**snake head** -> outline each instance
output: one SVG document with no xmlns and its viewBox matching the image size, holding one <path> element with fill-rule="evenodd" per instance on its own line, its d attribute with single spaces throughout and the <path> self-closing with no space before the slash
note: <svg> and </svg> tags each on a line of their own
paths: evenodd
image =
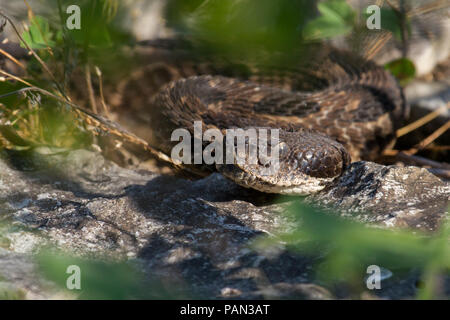
<svg viewBox="0 0 450 320">
<path fill-rule="evenodd" d="M 234 160 L 231 165 L 227 160 L 227 164 L 216 165 L 218 171 L 228 178 L 245 187 L 256 189 L 263 192 L 299 195 L 307 195 L 320 191 L 341 175 L 350 162 L 350 156 L 344 146 L 334 140 L 319 133 L 303 129 L 292 132 L 278 129 L 278 137 L 273 138 L 273 133 L 276 129 L 272 129 L 271 136 L 264 141 L 259 134 L 258 140 L 245 138 L 245 148 L 240 148 L 235 144 L 232 149 Z M 257 150 L 257 155 L 255 160 L 255 150 Z"/>
</svg>

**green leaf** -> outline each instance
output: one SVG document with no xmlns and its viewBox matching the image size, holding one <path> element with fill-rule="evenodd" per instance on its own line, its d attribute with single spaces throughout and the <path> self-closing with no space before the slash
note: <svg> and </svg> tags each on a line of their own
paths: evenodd
<svg viewBox="0 0 450 320">
<path fill-rule="evenodd" d="M 318 8 L 321 13 L 325 16 L 330 17 L 334 17 L 335 19 L 339 19 L 347 22 L 351 22 L 354 16 L 353 9 L 343 0 L 332 0 L 324 2 L 318 4 Z"/>
<path fill-rule="evenodd" d="M 329 1 L 318 3 L 318 8 L 321 14 L 321 16 L 309 22 L 305 27 L 303 34 L 305 38 L 311 40 L 329 38 L 341 35 L 348 34 L 351 30 L 353 26 L 355 14 L 351 7 L 343 0 L 331 0 Z"/>
<path fill-rule="evenodd" d="M 386 64 L 385 67 L 388 70 L 398 79 L 401 85 L 404 85 L 411 81 L 414 78 L 416 71 L 414 64 L 412 61 L 406 58 L 400 58 Z"/>
<path fill-rule="evenodd" d="M 33 49 L 43 49 L 49 47 L 54 47 L 56 43 L 52 40 L 53 34 L 50 29 L 48 21 L 44 18 L 40 16 L 35 16 L 31 21 L 31 25 L 29 26 L 29 30 L 22 33 L 22 36 L 25 42 Z M 25 48 L 24 44 L 20 45 Z"/>
<path fill-rule="evenodd" d="M 13 83 L 15 82 L 5 81 L 4 82 L 0 82 L 0 96 L 4 96 L 0 98 L 0 104 L 2 104 L 8 108 L 8 109 L 13 110 L 23 103 L 25 99 L 24 95 L 16 94 L 10 94 L 23 88 L 27 86 L 19 82 Z"/>
<path fill-rule="evenodd" d="M 401 40 L 402 36 L 402 25 L 401 18 L 394 10 L 385 8 L 381 8 L 381 28 L 389 31 L 392 32 L 396 39 Z M 410 21 L 408 20 L 407 19 L 406 24 L 407 31 L 409 34 L 411 30 L 410 27 Z"/>
</svg>

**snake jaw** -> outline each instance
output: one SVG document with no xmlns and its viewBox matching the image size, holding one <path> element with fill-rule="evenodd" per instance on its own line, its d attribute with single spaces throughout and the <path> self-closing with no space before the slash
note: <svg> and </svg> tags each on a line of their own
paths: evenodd
<svg viewBox="0 0 450 320">
<path fill-rule="evenodd" d="M 288 184 L 280 184 L 278 179 L 267 179 L 267 177 L 261 178 L 239 169 L 236 165 L 216 165 L 217 170 L 223 175 L 237 184 L 244 187 L 254 189 L 262 192 L 291 195 L 298 195 L 302 196 L 312 194 L 318 192 L 323 189 L 332 182 L 335 178 L 312 178 L 305 174 L 300 174 Z"/>
</svg>

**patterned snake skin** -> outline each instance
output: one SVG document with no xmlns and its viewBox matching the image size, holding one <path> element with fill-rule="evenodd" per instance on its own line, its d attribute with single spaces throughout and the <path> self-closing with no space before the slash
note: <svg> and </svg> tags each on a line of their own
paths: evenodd
<svg viewBox="0 0 450 320">
<path fill-rule="evenodd" d="M 265 192 L 287 194 L 309 194 L 321 190 L 342 174 L 351 161 L 362 159 L 373 160 L 387 147 L 393 144 L 396 130 L 400 124 L 405 112 L 405 103 L 401 89 L 394 78 L 382 68 L 373 63 L 348 52 L 321 45 L 312 50 L 313 54 L 298 56 L 298 65 L 291 66 L 265 65 L 263 72 L 261 67 L 228 65 L 207 61 L 178 53 L 169 45 L 154 42 L 146 44 L 154 47 L 155 52 L 146 68 L 153 79 L 151 84 L 145 83 L 145 111 L 140 112 L 147 120 L 152 134 L 145 138 L 153 148 L 168 156 L 178 141 L 170 141 L 174 129 L 185 128 L 194 136 L 193 121 L 201 121 L 203 133 L 206 129 L 216 128 L 224 132 L 229 128 L 279 128 L 280 166 L 276 173 L 269 175 L 263 173 L 264 163 L 249 164 L 185 165 L 185 169 L 195 172 L 209 172 L 217 171 L 240 185 Z"/>
</svg>

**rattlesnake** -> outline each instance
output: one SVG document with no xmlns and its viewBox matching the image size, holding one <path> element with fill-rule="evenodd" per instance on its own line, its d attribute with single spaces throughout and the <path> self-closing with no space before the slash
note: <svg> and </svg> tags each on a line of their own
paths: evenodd
<svg viewBox="0 0 450 320">
<path fill-rule="evenodd" d="M 298 56 L 290 54 L 289 61 L 297 60 L 299 64 L 253 66 L 229 63 L 205 61 L 203 57 L 195 57 L 173 47 L 173 41 L 159 41 L 147 43 L 157 52 L 146 69 L 153 79 L 145 83 L 147 96 L 139 112 L 140 118 L 145 118 L 151 135 L 146 138 L 156 153 L 168 159 L 177 141 L 170 141 L 173 130 L 185 128 L 194 136 L 193 127 L 194 121 L 201 121 L 203 132 L 214 127 L 225 133 L 226 128 L 279 128 L 280 166 L 277 172 L 267 175 L 264 163 L 244 163 L 205 165 L 182 165 L 186 169 L 196 172 L 208 173 L 218 171 L 228 178 L 243 186 L 271 193 L 294 194 L 308 194 L 319 191 L 329 184 L 347 168 L 350 162 L 361 159 L 375 160 L 382 150 L 394 142 L 395 132 L 405 114 L 405 101 L 400 87 L 394 77 L 381 67 L 354 54 L 325 45 L 312 44 Z M 137 138 L 116 127 L 113 131 L 119 136 L 136 140 Z M 108 132 L 108 125 L 103 125 Z M 156 56 L 165 58 L 157 60 Z"/>
</svg>

